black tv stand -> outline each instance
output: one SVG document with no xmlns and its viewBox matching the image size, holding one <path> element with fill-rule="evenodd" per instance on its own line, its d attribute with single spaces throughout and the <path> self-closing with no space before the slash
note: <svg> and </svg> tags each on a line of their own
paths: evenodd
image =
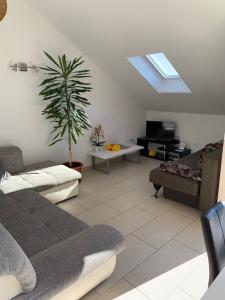
<svg viewBox="0 0 225 300">
<path fill-rule="evenodd" d="M 155 149 L 157 153 L 155 157 L 153 157 L 153 158 L 166 161 L 167 160 L 168 160 L 169 155 L 169 151 L 171 151 L 171 146 L 174 146 L 180 143 L 181 142 L 177 139 L 171 138 L 152 138 L 148 137 L 144 136 L 146 137 L 141 137 L 137 139 L 137 144 L 144 147 L 144 149 L 139 153 L 143 156 L 149 157 L 149 143 L 158 144 L 159 146 Z"/>
</svg>

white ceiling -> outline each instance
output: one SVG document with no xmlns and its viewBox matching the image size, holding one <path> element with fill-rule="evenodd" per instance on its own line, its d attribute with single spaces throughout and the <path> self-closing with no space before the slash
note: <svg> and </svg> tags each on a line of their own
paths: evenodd
<svg viewBox="0 0 225 300">
<path fill-rule="evenodd" d="M 26 0 L 30 4 L 80 48 L 133 96 L 150 110 L 173 111 L 218 114 L 225 114 L 225 0 L 219 0 L 124 0 Z M 155 52 L 164 52 L 181 76 L 192 90 L 192 94 L 158 94 L 129 63 L 126 58 L 130 56 L 142 55 Z"/>
</svg>

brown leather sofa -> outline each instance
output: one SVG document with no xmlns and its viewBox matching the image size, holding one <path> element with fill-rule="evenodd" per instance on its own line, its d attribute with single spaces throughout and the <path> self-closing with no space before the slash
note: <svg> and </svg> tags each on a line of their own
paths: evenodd
<svg viewBox="0 0 225 300">
<path fill-rule="evenodd" d="M 171 174 L 164 172 L 159 168 L 153 169 L 150 173 L 149 179 L 153 184 L 156 190 L 163 187 L 163 194 L 165 198 L 168 198 L 204 211 L 214 205 L 217 200 L 218 192 L 220 171 L 222 154 L 222 147 L 221 149 L 217 149 L 207 154 L 203 154 L 202 163 L 202 180 L 198 181 L 193 179 Z M 198 151 L 179 160 L 179 162 L 187 165 L 193 168 L 197 168 L 198 166 L 199 159 L 201 155 L 201 151 Z"/>
</svg>

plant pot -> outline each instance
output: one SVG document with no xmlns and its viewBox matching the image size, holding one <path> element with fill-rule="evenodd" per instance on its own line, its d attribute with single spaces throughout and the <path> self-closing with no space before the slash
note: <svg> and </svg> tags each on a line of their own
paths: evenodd
<svg viewBox="0 0 225 300">
<path fill-rule="evenodd" d="M 83 164 L 80 162 L 74 162 L 73 160 L 71 168 L 69 165 L 69 162 L 64 163 L 63 165 L 67 166 L 68 167 L 71 169 L 75 170 L 76 171 L 77 171 L 82 174 L 82 172 Z M 83 180 L 81 179 L 78 181 L 80 182 Z"/>
<path fill-rule="evenodd" d="M 94 151 L 99 152 L 103 152 L 104 150 L 104 146 L 95 146 L 94 149 Z"/>
</svg>

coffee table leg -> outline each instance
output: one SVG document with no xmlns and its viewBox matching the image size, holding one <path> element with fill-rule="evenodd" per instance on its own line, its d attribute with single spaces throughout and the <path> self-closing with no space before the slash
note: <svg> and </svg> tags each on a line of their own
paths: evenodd
<svg viewBox="0 0 225 300">
<path fill-rule="evenodd" d="M 96 163 L 96 159 L 93 155 L 92 158 L 92 168 L 98 171 L 108 174 L 110 174 L 110 160 L 106 160 L 105 163 L 105 168 L 97 167 Z"/>
<path fill-rule="evenodd" d="M 92 168 L 95 169 L 96 169 L 96 165 L 95 158 L 96 157 L 92 156 Z"/>
<path fill-rule="evenodd" d="M 110 160 L 106 160 L 106 173 L 109 174 L 110 174 Z"/>
<path fill-rule="evenodd" d="M 123 155 L 123 159 L 127 161 L 136 163 L 140 163 L 140 151 L 137 151 L 136 154 L 136 159 L 132 160 L 134 159 L 130 159 L 126 157 L 128 156 L 126 155 L 127 154 Z"/>
<path fill-rule="evenodd" d="M 140 151 L 137 151 L 137 162 L 140 163 Z"/>
</svg>

